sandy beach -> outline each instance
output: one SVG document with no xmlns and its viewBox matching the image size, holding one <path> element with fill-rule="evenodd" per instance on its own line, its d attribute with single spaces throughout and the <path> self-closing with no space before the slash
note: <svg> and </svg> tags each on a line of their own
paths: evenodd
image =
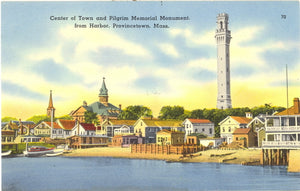
<svg viewBox="0 0 300 191">
<path fill-rule="evenodd" d="M 73 150 L 72 153 L 65 154 L 65 156 L 74 157 L 104 157 L 127 158 L 142 159 L 161 160 L 165 160 L 169 162 L 200 162 L 223 163 L 227 163 L 236 164 L 249 163 L 257 164 L 260 159 L 260 149 L 231 150 L 211 150 L 203 151 L 196 153 L 191 156 L 189 155 L 184 157 L 181 155 L 169 154 L 171 155 L 161 154 L 153 154 L 135 153 L 131 153 L 130 148 L 110 147 L 103 147 L 101 148 L 97 148 L 81 149 Z"/>
</svg>

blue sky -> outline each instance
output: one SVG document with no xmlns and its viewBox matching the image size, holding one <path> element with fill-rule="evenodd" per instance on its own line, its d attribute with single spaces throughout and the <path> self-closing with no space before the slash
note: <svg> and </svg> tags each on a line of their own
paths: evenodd
<svg viewBox="0 0 300 191">
<path fill-rule="evenodd" d="M 214 2 L 210 1 L 202 2 L 190 2 L 1 2 L 1 94 L 2 116 L 10 116 L 26 118 L 36 114 L 44 114 L 48 103 L 49 89 L 53 90 L 54 105 L 58 115 L 67 114 L 81 105 L 85 99 L 89 104 L 96 101 L 103 77 L 105 77 L 111 103 L 125 107 L 129 105 L 144 105 L 150 107 L 156 115 L 163 105 L 180 105 L 190 110 L 201 108 L 215 108 L 217 91 L 216 78 L 216 45 L 214 37 L 217 14 L 225 12 L 229 14 L 229 26 L 232 36 L 230 48 L 231 76 L 231 90 L 233 107 L 255 106 L 267 103 L 285 106 L 285 67 L 288 63 L 289 73 L 289 98 L 300 97 L 300 77 L 299 46 L 300 42 L 299 19 L 299 2 L 293 1 L 287 2 L 283 1 L 265 2 L 256 1 L 242 2 Z M 154 23 L 168 24 L 170 28 L 166 29 L 75 29 L 73 23 L 89 25 L 90 21 L 70 21 L 71 16 L 90 16 L 88 17 L 110 16 L 189 16 L 190 20 L 184 21 L 104 21 L 100 23 L 110 25 L 114 22 L 120 24 L 148 24 L 152 27 Z M 69 21 L 51 21 L 49 16 L 69 16 Z M 281 19 L 282 15 L 286 15 L 286 19 Z"/>
</svg>

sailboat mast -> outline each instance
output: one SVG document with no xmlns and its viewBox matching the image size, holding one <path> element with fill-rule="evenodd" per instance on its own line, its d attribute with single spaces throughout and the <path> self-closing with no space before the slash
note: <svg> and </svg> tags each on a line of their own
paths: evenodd
<svg viewBox="0 0 300 191">
<path fill-rule="evenodd" d="M 287 115 L 289 115 L 289 109 L 288 111 L 289 106 L 288 97 L 288 66 L 286 63 L 286 87 L 287 101 Z"/>
</svg>

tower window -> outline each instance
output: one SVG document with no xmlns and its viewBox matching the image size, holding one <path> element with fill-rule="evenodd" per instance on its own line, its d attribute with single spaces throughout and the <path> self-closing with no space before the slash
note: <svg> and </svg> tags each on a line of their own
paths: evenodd
<svg viewBox="0 0 300 191">
<path fill-rule="evenodd" d="M 220 28 L 223 29 L 223 22 L 221 20 L 220 24 Z"/>
</svg>

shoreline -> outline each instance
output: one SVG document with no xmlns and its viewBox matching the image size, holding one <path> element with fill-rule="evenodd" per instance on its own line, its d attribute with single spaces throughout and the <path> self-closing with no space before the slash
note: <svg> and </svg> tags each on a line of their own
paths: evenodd
<svg viewBox="0 0 300 191">
<path fill-rule="evenodd" d="M 165 154 L 155 154 L 135 153 L 131 153 L 130 148 L 110 147 L 104 147 L 100 148 L 94 148 L 80 149 L 74 150 L 70 153 L 64 154 L 64 156 L 69 157 L 107 157 L 118 158 L 139 159 L 158 160 L 162 160 L 168 162 L 185 162 L 190 163 L 188 162 L 201 163 L 223 163 L 230 164 L 251 165 L 260 165 L 259 160 L 260 162 L 260 156 L 261 150 L 257 149 L 233 150 L 211 150 L 201 151 L 190 155 L 190 154 L 184 157 L 182 155 L 170 154 L 169 155 Z"/>
</svg>

